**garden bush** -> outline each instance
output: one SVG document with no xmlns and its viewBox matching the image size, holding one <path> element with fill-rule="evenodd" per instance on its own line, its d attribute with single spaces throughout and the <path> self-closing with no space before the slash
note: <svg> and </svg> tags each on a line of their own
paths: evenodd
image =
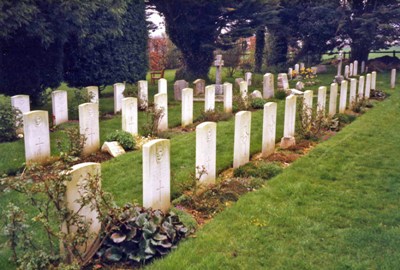
<svg viewBox="0 0 400 270">
<path fill-rule="evenodd" d="M 8 142 L 13 141 L 18 139 L 18 137 L 17 130 L 21 128 L 22 126 L 22 116 L 21 111 L 12 107 L 11 104 L 6 102 L 0 101 L 0 142 Z"/>
<path fill-rule="evenodd" d="M 263 98 L 253 98 L 252 100 L 251 98 L 250 104 L 251 102 L 251 107 L 254 109 L 263 109 L 266 102 Z"/>
</svg>

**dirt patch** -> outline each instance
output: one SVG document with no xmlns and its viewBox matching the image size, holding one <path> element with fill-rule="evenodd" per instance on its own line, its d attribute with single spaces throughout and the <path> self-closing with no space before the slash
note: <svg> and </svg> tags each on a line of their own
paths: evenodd
<svg viewBox="0 0 400 270">
<path fill-rule="evenodd" d="M 281 163 L 285 165 L 292 163 L 300 157 L 301 155 L 299 154 L 287 152 L 277 152 L 267 158 L 266 160 L 273 162 L 277 162 Z"/>
</svg>

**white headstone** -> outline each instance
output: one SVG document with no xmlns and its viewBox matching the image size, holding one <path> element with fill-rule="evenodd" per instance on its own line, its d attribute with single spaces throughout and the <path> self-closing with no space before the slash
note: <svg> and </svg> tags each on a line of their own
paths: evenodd
<svg viewBox="0 0 400 270">
<path fill-rule="evenodd" d="M 347 80 L 343 80 L 341 84 L 340 93 L 339 114 L 340 113 L 344 113 L 346 109 L 347 99 L 348 86 L 348 82 Z"/>
<path fill-rule="evenodd" d="M 287 75 L 286 73 L 279 73 L 278 76 L 278 88 L 281 88 L 285 90 L 289 89 L 289 85 Z"/>
<path fill-rule="evenodd" d="M 204 122 L 196 127 L 196 178 L 199 179 L 200 184 L 204 185 L 215 184 L 216 174 L 216 132 L 217 124 L 213 122 Z M 201 176 L 199 172 L 205 168 L 205 171 Z"/>
<path fill-rule="evenodd" d="M 365 71 L 365 61 L 362 61 L 361 64 L 361 73 L 362 75 Z"/>
<path fill-rule="evenodd" d="M 84 145 L 83 154 L 86 155 L 93 153 L 99 150 L 100 146 L 99 122 L 99 107 L 98 103 L 85 103 L 80 105 L 79 106 L 79 124 L 80 134 L 85 136 L 86 140 Z"/>
<path fill-rule="evenodd" d="M 299 64 L 295 64 L 294 69 L 295 70 L 298 75 L 300 71 L 300 65 Z"/>
<path fill-rule="evenodd" d="M 355 79 L 351 79 L 350 82 L 350 90 L 349 101 L 350 107 L 354 107 L 353 106 L 356 101 L 357 97 L 357 80 Z"/>
<path fill-rule="evenodd" d="M 138 81 L 138 94 L 139 104 L 139 108 L 143 109 L 147 109 L 148 105 L 148 82 L 145 80 L 142 80 Z"/>
<path fill-rule="evenodd" d="M 300 71 L 304 69 L 305 69 L 305 63 L 301 62 L 300 65 Z"/>
<path fill-rule="evenodd" d="M 365 79 L 365 77 L 364 76 L 360 76 L 359 79 L 358 93 L 358 97 L 362 99 L 364 96 Z"/>
<path fill-rule="evenodd" d="M 191 88 L 184 88 L 182 91 L 182 108 L 181 106 L 182 112 L 182 117 L 181 121 L 182 123 L 182 127 L 184 127 L 193 124 L 193 89 Z"/>
<path fill-rule="evenodd" d="M 243 100 L 247 100 L 248 96 L 248 86 L 246 81 L 244 81 L 240 83 L 240 93 Z"/>
<path fill-rule="evenodd" d="M 154 96 L 154 105 L 157 110 L 161 110 L 162 112 L 162 116 L 158 124 L 158 131 L 164 131 L 168 129 L 168 98 L 167 93 L 160 93 L 155 95 Z"/>
<path fill-rule="evenodd" d="M 99 213 L 94 209 L 95 207 L 94 203 L 90 203 L 82 207 L 81 203 L 78 203 L 87 192 L 84 188 L 86 183 L 91 176 L 94 181 L 100 181 L 101 169 L 101 165 L 97 163 L 88 162 L 79 164 L 73 166 L 70 172 L 71 180 L 66 182 L 66 191 L 64 196 L 64 200 L 68 209 L 82 217 L 85 222 L 90 225 L 89 230 L 90 236 L 87 242 L 77 248 L 83 253 L 88 252 L 87 248 L 91 246 L 96 239 L 101 227 L 101 221 L 99 218 Z M 62 226 L 62 231 L 67 234 L 68 232 L 65 222 Z M 69 228 L 69 233 L 75 233 L 78 228 L 74 227 Z M 98 185 L 101 186 L 101 181 Z M 62 246 L 62 251 L 65 250 Z"/>
<path fill-rule="evenodd" d="M 53 125 L 58 125 L 63 123 L 68 122 L 68 102 L 67 91 L 59 90 L 51 92 L 52 102 Z"/>
<path fill-rule="evenodd" d="M 24 133 L 25 155 L 26 163 L 40 163 L 44 161 L 50 157 L 50 143 L 49 126 L 48 111 L 37 111 L 28 112 L 23 114 Z"/>
<path fill-rule="evenodd" d="M 293 69 L 292 68 L 288 68 L 288 79 L 291 80 L 293 79 Z"/>
<path fill-rule="evenodd" d="M 114 114 L 115 114 L 121 111 L 122 107 L 122 99 L 124 98 L 123 93 L 125 89 L 125 84 L 123 83 L 116 83 L 113 85 L 114 95 Z"/>
<path fill-rule="evenodd" d="M 263 99 L 262 98 L 262 95 L 260 91 L 258 90 L 254 90 L 250 95 L 250 97 L 254 99 L 259 98 Z"/>
<path fill-rule="evenodd" d="M 206 86 L 205 91 L 205 106 L 204 110 L 205 112 L 210 111 L 214 111 L 215 107 L 215 85 L 209 85 L 211 86 Z"/>
<path fill-rule="evenodd" d="M 311 122 L 313 103 L 313 91 L 309 90 L 307 90 L 304 92 L 303 99 L 303 117 L 307 117 L 309 122 L 310 120 Z"/>
<path fill-rule="evenodd" d="M 372 89 L 376 90 L 376 86 L 377 72 L 373 71 L 371 74 L 371 89 Z"/>
<path fill-rule="evenodd" d="M 325 115 L 326 102 L 326 98 L 327 88 L 328 87 L 322 86 L 318 88 L 318 94 L 317 109 L 317 113 L 323 113 L 321 114 Z"/>
<path fill-rule="evenodd" d="M 316 75 L 318 71 L 318 68 L 315 66 L 311 67 L 311 68 L 313 75 Z"/>
<path fill-rule="evenodd" d="M 355 60 L 353 66 L 354 70 L 353 71 L 353 76 L 357 76 L 358 74 L 358 62 L 359 61 Z"/>
<path fill-rule="evenodd" d="M 204 94 L 205 90 L 205 80 L 201 79 L 198 79 L 193 82 L 195 86 L 194 89 L 194 95 L 197 95 Z"/>
<path fill-rule="evenodd" d="M 353 76 L 354 67 L 353 63 L 350 63 L 349 68 L 349 75 L 350 77 Z"/>
<path fill-rule="evenodd" d="M 270 73 L 266 73 L 263 77 L 263 97 L 266 99 L 274 97 L 274 75 Z"/>
<path fill-rule="evenodd" d="M 106 141 L 101 148 L 101 151 L 109 153 L 111 156 L 116 157 L 126 153 L 124 149 L 117 141 L 108 142 Z"/>
<path fill-rule="evenodd" d="M 299 90 L 303 90 L 304 88 L 304 83 L 300 81 L 299 80 L 296 84 L 296 89 Z"/>
<path fill-rule="evenodd" d="M 370 98 L 371 82 L 371 74 L 368 73 L 366 76 L 365 89 L 365 95 L 364 95 L 366 99 L 369 99 Z"/>
<path fill-rule="evenodd" d="M 337 110 L 337 104 L 338 88 L 338 84 L 336 83 L 332 83 L 330 87 L 330 91 L 329 106 L 329 115 L 332 116 L 336 114 Z"/>
<path fill-rule="evenodd" d="M 189 87 L 189 83 L 187 81 L 183 80 L 176 80 L 174 84 L 174 99 L 177 100 L 181 100 L 182 96 L 182 90 Z"/>
<path fill-rule="evenodd" d="M 128 132 L 133 135 L 137 135 L 138 133 L 138 105 L 137 98 L 131 97 L 126 98 L 122 99 L 122 112 L 121 116 L 122 120 L 122 130 Z"/>
<path fill-rule="evenodd" d="M 165 139 L 155 139 L 143 145 L 143 206 L 147 208 L 160 209 L 165 212 L 170 208 L 170 141 Z"/>
<path fill-rule="evenodd" d="M 88 86 L 87 88 L 86 86 L 87 92 L 90 98 L 90 102 L 93 103 L 98 103 L 99 101 L 99 90 L 98 86 Z"/>
<path fill-rule="evenodd" d="M 252 73 L 250 72 L 246 72 L 245 75 L 245 81 L 246 81 L 248 86 L 251 86 L 252 84 Z"/>
<path fill-rule="evenodd" d="M 232 89 L 232 84 L 227 82 L 223 84 L 224 92 L 224 112 L 229 113 L 233 112 L 232 111 L 232 94 L 233 96 Z"/>
<path fill-rule="evenodd" d="M 162 78 L 158 80 L 158 92 L 159 94 L 163 94 L 163 93 L 167 94 L 167 80 L 163 78 Z"/>
<path fill-rule="evenodd" d="M 350 73 L 349 69 L 350 69 L 349 65 L 347 65 L 345 66 L 344 75 L 345 79 L 348 79 L 350 74 L 349 71 Z"/>
<path fill-rule="evenodd" d="M 296 109 L 296 102 L 297 98 L 295 95 L 291 95 L 287 97 L 286 98 L 285 108 L 284 129 L 284 135 L 282 139 L 281 140 L 281 145 L 280 143 L 281 148 L 285 149 L 290 147 L 291 146 L 295 145 L 295 131 Z"/>
<path fill-rule="evenodd" d="M 263 124 L 262 147 L 262 155 L 263 157 L 267 157 L 273 154 L 275 150 L 276 129 L 277 107 L 277 103 L 273 102 L 269 102 L 264 105 L 263 120 Z"/>
<path fill-rule="evenodd" d="M 234 146 L 234 153 L 233 168 L 236 168 L 245 164 L 249 162 L 250 156 L 250 146 L 251 124 L 251 111 L 241 111 L 235 114 L 235 123 Z"/>
<path fill-rule="evenodd" d="M 391 76 L 390 85 L 391 89 L 394 89 L 395 88 L 396 80 L 396 69 L 392 69 L 391 72 Z"/>
<path fill-rule="evenodd" d="M 11 103 L 12 107 L 13 107 L 20 110 L 22 115 L 23 114 L 26 113 L 30 111 L 30 100 L 29 95 L 16 95 L 11 97 Z"/>
</svg>

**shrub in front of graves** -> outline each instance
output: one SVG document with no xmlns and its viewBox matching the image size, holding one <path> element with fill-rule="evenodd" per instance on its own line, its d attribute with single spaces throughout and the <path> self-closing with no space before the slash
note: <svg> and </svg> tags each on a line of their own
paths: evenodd
<svg viewBox="0 0 400 270">
<path fill-rule="evenodd" d="M 249 106 L 249 102 L 246 101 L 241 95 L 242 94 L 234 94 L 233 98 L 232 102 L 233 100 L 232 108 L 233 112 L 245 111 L 248 110 Z"/>
<path fill-rule="evenodd" d="M 21 111 L 12 107 L 11 104 L 4 102 L 0 102 L 0 142 L 7 142 L 17 140 L 18 138 L 17 130 L 22 127 L 22 116 Z M 20 123 L 18 124 L 16 126 L 16 123 Z"/>
<path fill-rule="evenodd" d="M 156 106 L 150 106 L 146 111 L 146 121 L 144 125 L 142 127 L 143 135 L 152 137 L 158 135 L 158 127 L 161 120 L 164 115 L 164 111 L 162 108 L 158 109 L 154 107 Z"/>
<path fill-rule="evenodd" d="M 106 141 L 117 141 L 126 151 L 131 150 L 133 150 L 135 147 L 135 140 L 132 135 L 128 132 L 120 130 L 117 130 L 111 133 L 106 136 Z"/>
<path fill-rule="evenodd" d="M 234 170 L 234 177 L 243 177 L 247 178 L 252 177 L 257 178 L 261 178 L 266 180 L 271 178 L 281 173 L 283 170 L 280 166 L 274 163 L 263 162 L 257 163 L 256 163 L 251 162 L 239 167 Z"/>
<path fill-rule="evenodd" d="M 285 99 L 287 95 L 285 91 L 283 90 L 278 89 L 275 93 L 274 96 L 276 99 L 283 100 Z"/>
<path fill-rule="evenodd" d="M 251 98 L 250 104 L 251 102 L 251 107 L 254 109 L 263 109 L 264 105 L 267 102 L 262 98 L 253 98 L 252 100 Z"/>
<path fill-rule="evenodd" d="M 337 114 L 336 117 L 339 121 L 340 124 L 349 124 L 355 120 L 356 118 L 356 116 L 347 114 Z"/>
</svg>

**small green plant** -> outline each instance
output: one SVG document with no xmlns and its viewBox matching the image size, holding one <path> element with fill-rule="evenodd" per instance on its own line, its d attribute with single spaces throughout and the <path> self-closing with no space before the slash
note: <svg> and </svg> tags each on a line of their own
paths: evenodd
<svg viewBox="0 0 400 270">
<path fill-rule="evenodd" d="M 267 102 L 262 98 L 254 98 L 250 100 L 251 107 L 254 109 L 263 109 L 264 105 Z"/>
<path fill-rule="evenodd" d="M 106 136 L 106 141 L 117 141 L 126 151 L 129 150 L 133 150 L 135 147 L 135 140 L 132 135 L 128 132 L 120 130 L 117 130 L 111 133 Z"/>
<path fill-rule="evenodd" d="M 275 93 L 274 97 L 279 100 L 283 100 L 285 99 L 287 95 L 285 91 L 283 90 L 278 89 Z"/>
<path fill-rule="evenodd" d="M 67 162 L 70 161 L 76 161 L 81 155 L 83 151 L 84 145 L 87 139 L 84 134 L 80 134 L 79 128 L 78 127 L 74 127 L 72 128 L 68 128 L 64 130 L 63 131 L 63 132 L 66 136 L 66 140 L 57 140 L 56 142 L 57 148 L 60 153 L 60 158 Z"/>
<path fill-rule="evenodd" d="M 17 133 L 18 129 L 22 128 L 22 114 L 20 110 L 12 107 L 10 103 L 7 103 L 3 101 L 0 101 L 0 142 L 6 142 L 13 141 L 18 139 L 18 135 Z"/>
<path fill-rule="evenodd" d="M 281 173 L 283 170 L 279 165 L 272 163 L 265 162 L 261 162 L 257 164 L 252 162 L 251 162 L 239 167 L 234 170 L 234 177 L 243 177 L 247 178 L 252 177 L 265 179 L 266 180 L 271 178 Z"/>
<path fill-rule="evenodd" d="M 352 115 L 344 114 L 337 114 L 336 117 L 339 121 L 340 124 L 348 124 L 352 122 L 356 119 L 356 116 Z"/>
</svg>

